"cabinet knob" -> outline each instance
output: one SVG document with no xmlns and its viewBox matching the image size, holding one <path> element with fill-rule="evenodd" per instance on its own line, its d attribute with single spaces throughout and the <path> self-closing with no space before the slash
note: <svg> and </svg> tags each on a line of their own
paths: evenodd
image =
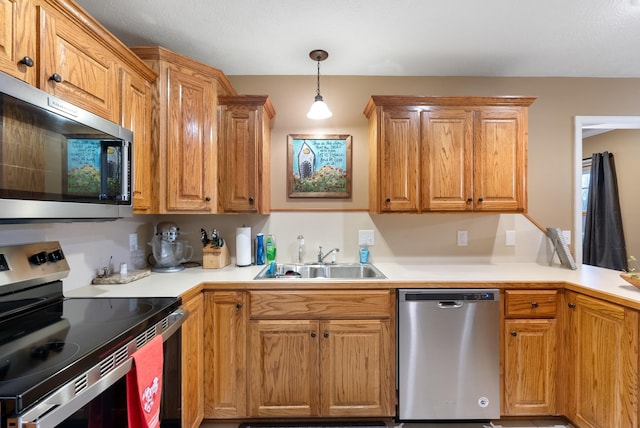
<svg viewBox="0 0 640 428">
<path fill-rule="evenodd" d="M 390 203 L 391 201 L 391 199 L 390 198 L 386 198 L 385 201 L 386 203 Z"/>
<path fill-rule="evenodd" d="M 473 201 L 474 200 L 470 197 L 466 199 L 466 203 L 469 204 L 471 204 Z"/>
<path fill-rule="evenodd" d="M 243 305 L 241 304 L 243 303 L 237 303 L 236 306 L 237 309 L 241 309 Z"/>
<path fill-rule="evenodd" d="M 532 302 L 531 303 L 531 307 L 533 308 L 537 308 L 539 306 L 538 302 L 534 301 Z"/>
<path fill-rule="evenodd" d="M 32 67 L 34 66 L 34 62 L 32 58 L 28 56 L 24 56 L 19 62 L 19 63 L 24 65 L 28 67 Z"/>
<path fill-rule="evenodd" d="M 211 201 L 211 197 L 207 196 L 203 199 L 207 202 L 210 202 Z"/>
<path fill-rule="evenodd" d="M 329 333 L 327 332 L 326 331 L 323 335 L 324 338 L 328 338 L 329 337 Z"/>
<path fill-rule="evenodd" d="M 57 73 L 55 73 L 50 76 L 49 80 L 52 80 L 58 83 L 62 82 L 62 77 Z"/>
<path fill-rule="evenodd" d="M 511 332 L 510 330 L 510 334 L 512 337 L 516 337 L 517 335 L 517 331 L 513 330 Z"/>
<path fill-rule="evenodd" d="M 479 198 L 478 199 L 478 203 L 482 203 L 483 202 L 483 198 L 481 197 Z"/>
<path fill-rule="evenodd" d="M 254 196 L 253 198 L 252 196 L 248 198 L 249 203 L 252 204 L 254 203 Z"/>
<path fill-rule="evenodd" d="M 315 338 L 317 336 L 315 332 L 312 332 L 311 335 L 312 338 Z"/>
<path fill-rule="evenodd" d="M 568 307 L 571 309 L 575 309 L 576 305 L 575 303 L 571 302 L 569 304 L 568 302 Z"/>
</svg>

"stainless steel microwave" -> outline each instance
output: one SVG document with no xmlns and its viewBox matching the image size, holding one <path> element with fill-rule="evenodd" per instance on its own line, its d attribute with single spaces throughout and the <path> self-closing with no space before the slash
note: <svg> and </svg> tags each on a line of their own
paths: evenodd
<svg viewBox="0 0 640 428">
<path fill-rule="evenodd" d="M 131 131 L 51 95 L 10 76 L 0 72 L 0 223 L 24 223 L 38 221 L 72 221 L 107 220 L 132 216 L 133 172 L 133 135 Z"/>
</svg>

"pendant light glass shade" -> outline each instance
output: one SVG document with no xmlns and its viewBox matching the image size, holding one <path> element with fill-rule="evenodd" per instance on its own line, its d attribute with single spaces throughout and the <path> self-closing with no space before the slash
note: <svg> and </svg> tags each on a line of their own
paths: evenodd
<svg viewBox="0 0 640 428">
<path fill-rule="evenodd" d="M 320 61 L 324 61 L 328 56 L 328 52 L 321 50 L 313 50 L 309 55 L 313 60 L 317 61 L 317 89 L 314 101 L 307 115 L 308 118 L 318 120 L 329 118 L 332 114 L 320 93 Z"/>
<path fill-rule="evenodd" d="M 323 100 L 322 95 L 316 95 L 315 100 L 306 116 L 311 119 L 319 120 L 328 118 L 332 116 L 332 113 L 327 105 Z"/>
</svg>

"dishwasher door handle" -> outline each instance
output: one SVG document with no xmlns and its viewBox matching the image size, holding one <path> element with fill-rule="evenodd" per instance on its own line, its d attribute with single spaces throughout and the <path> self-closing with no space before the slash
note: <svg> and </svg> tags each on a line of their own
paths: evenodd
<svg viewBox="0 0 640 428">
<path fill-rule="evenodd" d="M 438 304 L 438 308 L 445 309 L 452 309 L 459 308 L 463 306 L 463 302 L 461 301 L 438 301 L 437 306 Z"/>
</svg>

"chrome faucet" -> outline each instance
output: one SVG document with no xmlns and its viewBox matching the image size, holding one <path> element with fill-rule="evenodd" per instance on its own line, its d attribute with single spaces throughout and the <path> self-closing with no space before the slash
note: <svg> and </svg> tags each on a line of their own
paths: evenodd
<svg viewBox="0 0 640 428">
<path fill-rule="evenodd" d="M 331 254 L 335 252 L 336 253 L 340 251 L 339 248 L 334 248 L 329 251 L 325 254 L 323 256 L 322 247 L 323 246 L 319 246 L 318 261 L 318 263 L 323 263 L 325 258 Z"/>
<path fill-rule="evenodd" d="M 304 239 L 303 235 L 298 235 L 297 239 L 298 247 L 298 261 L 300 264 L 304 263 L 303 259 L 304 259 L 303 255 L 304 251 Z"/>
</svg>

